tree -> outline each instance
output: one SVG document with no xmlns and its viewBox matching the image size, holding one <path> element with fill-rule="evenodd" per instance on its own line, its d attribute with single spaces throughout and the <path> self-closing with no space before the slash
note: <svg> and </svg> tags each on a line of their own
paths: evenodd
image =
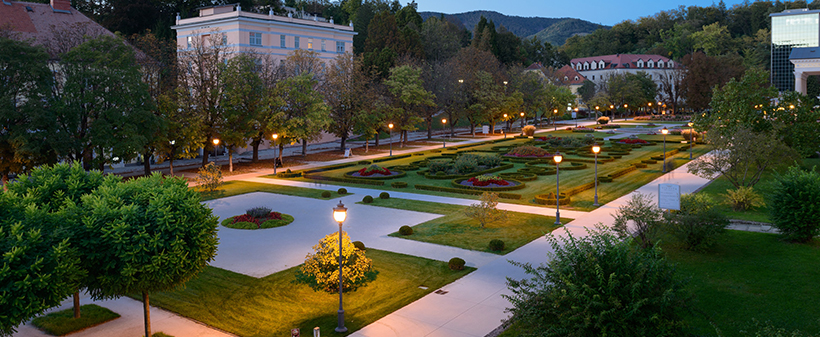
<svg viewBox="0 0 820 337">
<path fill-rule="evenodd" d="M 716 128 L 712 128 L 713 134 L 721 137 L 730 136 L 741 128 L 748 128 L 755 132 L 768 131 L 773 129 L 773 121 L 766 117 L 767 112 L 772 110 L 768 103 L 777 96 L 777 90 L 769 84 L 769 77 L 767 71 L 752 69 L 745 73 L 740 80 L 732 79 L 721 88 L 716 87 L 713 91 L 711 105 L 712 109 L 711 113 L 696 116 L 694 122 L 698 125 L 719 126 Z"/>
<path fill-rule="evenodd" d="M 447 60 L 454 56 L 460 48 L 459 37 L 459 29 L 451 22 L 442 18 L 431 17 L 423 23 L 421 31 L 421 38 L 423 42 L 426 58 L 428 62 L 443 61 Z"/>
<path fill-rule="evenodd" d="M 456 91 L 458 84 L 453 68 L 449 67 L 447 61 L 430 61 L 424 65 L 422 75 L 422 81 L 425 89 L 434 95 L 434 105 L 427 106 L 423 106 L 421 116 L 425 123 L 427 130 L 427 136 L 428 140 L 432 139 L 432 133 L 434 122 L 434 118 L 443 111 L 447 111 L 453 108 L 457 101 L 457 93 Z"/>
<path fill-rule="evenodd" d="M 622 237 L 638 237 L 639 243 L 644 248 L 652 248 L 655 240 L 659 237 L 663 222 L 662 216 L 663 212 L 653 203 L 649 195 L 645 195 L 635 191 L 626 205 L 620 206 L 614 217 L 613 229 Z"/>
<path fill-rule="evenodd" d="M 709 56 L 716 56 L 725 54 L 728 50 L 733 49 L 731 45 L 732 39 L 726 26 L 722 26 L 716 22 L 709 25 L 703 26 L 701 31 L 696 32 L 691 35 L 691 37 L 694 42 L 694 48 L 702 50 Z"/>
<path fill-rule="evenodd" d="M 156 120 L 151 112 L 152 104 L 146 85 L 142 81 L 140 69 L 135 60 L 133 48 L 118 38 L 102 35 L 70 50 L 63 58 L 57 74 L 58 94 L 51 110 L 55 113 L 52 147 L 56 148 L 63 158 L 69 160 L 81 160 L 86 170 L 94 166 L 102 170 L 106 164 L 114 162 L 116 158 L 130 161 L 149 141 L 147 135 Z"/>
<path fill-rule="evenodd" d="M 314 254 L 308 254 L 303 265 L 297 273 L 297 280 L 309 284 L 315 291 L 339 292 L 339 234 L 328 234 L 317 245 L 313 246 Z M 356 248 L 352 243 L 346 232 L 342 232 L 342 291 L 354 291 L 358 288 L 375 279 L 377 272 L 372 267 L 372 261 L 365 256 L 365 252 Z"/>
<path fill-rule="evenodd" d="M 668 70 L 659 74 L 660 78 L 660 82 L 658 89 L 661 102 L 662 101 L 670 107 L 673 114 L 676 112 L 680 102 L 682 101 L 682 97 L 686 96 L 684 81 L 686 74 L 686 70 L 679 68 Z"/>
<path fill-rule="evenodd" d="M 225 126 L 221 131 L 222 139 L 229 153 L 229 172 L 233 172 L 233 152 L 238 147 L 244 147 L 252 137 L 259 137 L 260 133 L 264 134 L 267 128 L 263 128 L 265 118 L 270 108 L 261 77 L 258 72 L 258 59 L 244 54 L 231 58 L 225 71 Z M 253 150 L 258 152 L 258 142 Z"/>
<path fill-rule="evenodd" d="M 676 273 L 675 267 L 664 259 L 660 248 L 640 249 L 633 244 L 632 238 L 620 239 L 611 230 L 600 225 L 594 230 L 587 229 L 588 235 L 584 238 L 576 238 L 569 232 L 560 238 L 548 233 L 547 238 L 553 252 L 548 263 L 535 268 L 528 263 L 512 263 L 521 267 L 530 278 L 522 280 L 507 279 L 507 285 L 513 295 L 502 295 L 512 303 L 510 323 L 515 322 L 527 336 L 673 336 L 682 333 L 683 317 L 688 310 L 691 298 L 685 289 L 685 284 Z"/>
<path fill-rule="evenodd" d="M 582 85 L 578 90 L 579 95 L 580 93 L 581 99 L 585 102 L 589 102 L 594 96 L 596 92 L 596 87 L 594 82 L 587 80 L 585 80 Z"/>
<path fill-rule="evenodd" d="M 169 162 L 170 174 L 174 176 L 174 159 L 179 158 L 185 159 L 194 158 L 198 155 L 198 151 L 202 146 L 205 141 L 204 128 L 201 116 L 196 114 L 192 109 L 183 109 L 185 102 L 181 97 L 185 97 L 188 93 L 183 93 L 182 87 L 166 95 L 160 96 L 158 102 L 158 108 L 164 120 L 164 129 L 165 133 L 155 142 L 156 146 L 155 151 L 160 157 L 160 161 L 167 159 Z"/>
<path fill-rule="evenodd" d="M 435 96 L 424 88 L 421 79 L 421 69 L 410 66 L 399 66 L 390 70 L 390 78 L 384 82 L 395 99 L 396 109 L 391 119 L 402 134 L 402 144 L 406 143 L 407 139 L 407 131 L 411 131 L 415 129 L 415 124 L 419 121 L 418 110 L 424 106 L 433 106 Z"/>
<path fill-rule="evenodd" d="M 321 88 L 330 111 L 330 122 L 329 131 L 341 139 L 341 150 L 345 149 L 347 140 L 354 128 L 357 114 L 365 114 L 367 84 L 371 81 L 362 68 L 361 60 L 351 53 L 345 53 L 336 57 L 328 70 Z"/>
<path fill-rule="evenodd" d="M 149 305 L 149 293 L 159 291 L 166 291 L 180 286 L 198 274 L 216 254 L 218 217 L 214 216 L 209 208 L 201 203 L 197 192 L 188 188 L 186 180 L 179 178 L 166 178 L 157 173 L 150 176 L 127 181 L 108 187 L 99 189 L 83 197 L 83 205 L 89 209 L 89 215 L 83 218 L 84 247 L 93 248 L 86 251 L 86 258 L 97 274 L 89 282 L 87 289 L 93 299 L 113 298 L 136 293 L 142 294 L 146 337 L 151 336 Z"/>
<path fill-rule="evenodd" d="M 715 207 L 716 203 L 706 194 L 702 193 L 688 194 L 681 195 L 680 204 L 680 210 L 670 210 L 667 216 L 668 227 L 672 235 L 676 237 L 687 250 L 703 250 L 708 248 L 715 244 L 718 235 L 722 233 L 729 222 L 725 215 Z"/>
<path fill-rule="evenodd" d="M 478 221 L 482 229 L 488 224 L 499 221 L 504 221 L 507 217 L 506 211 L 500 210 L 497 209 L 498 201 L 498 196 L 496 193 L 488 192 L 484 192 L 481 196 L 480 203 L 476 204 L 471 204 L 465 211 L 465 215 Z"/>
<path fill-rule="evenodd" d="M 43 47 L 33 47 L 26 43 L 0 37 L 0 123 L 3 127 L 0 131 L 0 183 L 5 191 L 10 174 L 20 174 L 42 163 L 57 160 L 42 140 L 48 135 L 46 112 L 42 103 L 48 99 L 50 84 L 52 79 L 47 65 L 48 55 Z"/>
<path fill-rule="evenodd" d="M 777 176 L 768 206 L 775 226 L 787 240 L 799 242 L 808 242 L 820 233 L 820 185 L 820 174 L 813 167 L 810 171 L 791 166 L 785 174 Z"/>
<path fill-rule="evenodd" d="M 466 113 L 466 117 L 470 124 L 471 135 L 475 136 L 475 126 L 484 122 L 492 122 L 493 124 L 496 119 L 501 117 L 501 101 L 502 103 L 501 86 L 495 80 L 490 73 L 483 71 L 478 71 L 474 73 L 470 82 L 464 85 L 467 91 Z"/>
<path fill-rule="evenodd" d="M 820 119 L 820 110 L 815 108 L 817 103 L 815 99 L 797 92 L 784 92 L 777 107 L 772 108 L 767 115 L 773 126 L 774 130 L 782 139 L 784 143 L 793 149 L 802 157 L 807 157 L 815 155 L 819 152 L 820 136 L 820 123 L 816 122 Z"/>
<path fill-rule="evenodd" d="M 275 113 L 268 121 L 274 130 L 280 130 L 280 150 L 283 150 L 284 144 L 289 142 L 302 141 L 302 156 L 306 155 L 307 142 L 317 139 L 328 124 L 329 108 L 323 101 L 321 94 L 316 90 L 317 82 L 309 73 L 289 78 L 277 83 L 276 94 L 281 100 L 281 105 L 275 107 Z"/>
<path fill-rule="evenodd" d="M 708 108 L 712 100 L 713 88 L 722 86 L 733 78 L 739 77 L 743 74 L 745 70 L 742 65 L 742 61 L 735 56 L 731 55 L 716 57 L 708 56 L 701 52 L 685 55 L 681 61 L 685 70 L 685 76 L 682 81 L 683 98 L 689 108 L 696 110 L 702 110 Z"/>
</svg>

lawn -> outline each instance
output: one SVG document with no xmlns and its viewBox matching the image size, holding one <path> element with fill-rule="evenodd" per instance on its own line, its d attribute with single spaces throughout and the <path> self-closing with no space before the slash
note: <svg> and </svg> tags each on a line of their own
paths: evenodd
<svg viewBox="0 0 820 337">
<path fill-rule="evenodd" d="M 707 314 L 725 336 L 745 336 L 740 330 L 753 330 L 752 318 L 762 322 L 771 321 L 773 326 L 792 330 L 796 329 L 816 335 L 820 333 L 820 293 L 817 287 L 817 281 L 820 277 L 820 238 L 808 244 L 792 244 L 781 241 L 777 235 L 735 231 L 730 231 L 711 252 L 700 253 L 665 247 L 665 252 L 671 261 L 678 264 L 680 274 L 687 277 L 691 276 L 689 288 L 697 297 L 696 308 Z M 709 322 L 699 316 L 690 320 L 693 335 L 717 335 Z"/>
<path fill-rule="evenodd" d="M 662 175 L 662 163 L 658 162 L 616 178 L 614 182 L 608 183 L 601 182 L 598 189 L 599 203 L 604 204 L 632 191 Z M 408 171 L 406 176 L 385 181 L 385 185 L 376 187 L 381 190 L 407 192 L 474 199 L 478 199 L 477 195 L 459 194 L 443 191 L 418 190 L 413 186 L 422 185 L 441 187 L 452 187 L 450 179 L 441 180 L 429 179 L 417 174 L 417 171 Z M 641 135 L 642 139 L 659 142 L 657 144 L 633 149 L 629 154 L 610 162 L 599 162 L 598 167 L 599 176 L 610 174 L 628 167 L 633 163 L 661 154 L 663 136 Z M 539 205 L 534 202 L 534 196 L 554 191 L 556 187 L 556 178 L 554 174 L 538 176 L 536 180 L 525 182 L 526 188 L 508 192 L 522 195 L 521 199 L 503 199 L 502 202 L 530 205 Z M 578 170 L 561 169 L 560 180 L 562 191 L 585 184 L 590 183 L 594 180 L 594 163 L 586 163 L 586 168 Z M 386 167 L 405 165 L 428 158 L 437 158 L 441 156 L 440 150 L 428 150 L 406 158 L 398 158 L 377 164 Z M 593 205 L 594 189 L 591 188 L 572 197 L 567 209 L 586 211 L 594 209 Z M 506 146 L 521 145 L 533 142 L 532 140 L 519 138 L 496 143 L 488 143 L 464 148 L 465 151 L 475 150 L 489 151 L 496 146 Z M 354 166 L 321 172 L 320 175 L 334 178 L 344 178 L 345 173 L 360 169 L 367 165 L 356 165 Z M 681 147 L 682 137 L 669 135 L 667 139 L 667 151 Z M 683 151 L 671 157 L 679 165 L 688 161 L 688 153 Z M 584 137 L 585 134 L 561 131 L 550 134 L 562 137 Z M 513 168 L 494 173 L 515 172 L 527 166 L 523 163 L 513 163 Z M 696 157 L 708 151 L 708 146 L 695 146 L 693 152 Z M 337 181 L 332 181 L 334 185 L 369 187 L 373 186 Z M 566 154 L 565 160 L 579 159 L 591 161 L 593 159 L 573 154 Z M 408 188 L 394 188 L 390 184 L 397 181 L 408 183 Z M 555 167 L 549 164 L 540 164 L 539 167 Z M 609 142 L 598 141 L 603 145 L 608 146 Z M 453 153 L 453 149 L 448 149 L 443 153 Z M 312 181 L 302 178 L 294 178 L 303 181 Z M 561 166 L 565 168 L 570 164 L 566 163 Z"/>
<path fill-rule="evenodd" d="M 61 336 L 101 324 L 120 317 L 120 315 L 106 308 L 94 304 L 80 305 L 80 318 L 74 319 L 74 307 L 51 313 L 46 315 L 34 318 L 31 324 L 51 335 Z"/>
<path fill-rule="evenodd" d="M 456 247 L 499 254 L 506 254 L 550 232 L 556 228 L 554 224 L 556 218 L 533 214 L 516 212 L 508 212 L 508 219 L 501 222 L 488 224 L 485 228 L 481 229 L 478 221 L 468 217 L 463 213 L 467 206 L 444 204 L 429 202 L 394 198 L 386 199 L 375 198 L 373 203 L 367 205 L 440 214 L 445 216 L 422 223 L 412 227 L 414 231 L 412 235 L 405 236 L 395 232 L 388 235 L 395 237 Z M 501 239 L 505 244 L 505 249 L 501 251 L 493 251 L 488 247 L 489 241 L 494 239 Z M 573 220 L 562 217 L 561 222 L 567 223 Z"/>
<path fill-rule="evenodd" d="M 339 294 L 316 292 L 306 285 L 294 283 L 297 266 L 262 278 L 256 278 L 209 266 L 195 278 L 188 282 L 185 289 L 169 292 L 151 294 L 151 304 L 240 336 L 289 336 L 291 328 L 300 328 L 305 337 L 318 325 L 323 336 L 340 336 L 349 334 L 471 272 L 473 268 L 457 271 L 450 270 L 445 262 L 438 261 L 372 249 L 368 249 L 366 254 L 373 262 L 374 269 L 379 272 L 376 280 L 366 286 L 344 296 L 345 324 L 350 332 L 345 334 L 335 333 Z"/>
<path fill-rule="evenodd" d="M 224 183 L 220 189 L 212 192 L 202 191 L 196 186 L 191 188 L 200 191 L 201 199 L 204 201 L 238 195 L 255 192 L 267 192 L 293 196 L 298 196 L 324 200 L 329 198 L 320 197 L 323 192 L 328 190 L 306 188 L 286 186 L 274 184 L 268 184 L 240 181 L 230 181 Z M 333 190 L 330 196 L 338 196 L 337 191 Z M 345 195 L 352 195 L 351 192 Z"/>
</svg>

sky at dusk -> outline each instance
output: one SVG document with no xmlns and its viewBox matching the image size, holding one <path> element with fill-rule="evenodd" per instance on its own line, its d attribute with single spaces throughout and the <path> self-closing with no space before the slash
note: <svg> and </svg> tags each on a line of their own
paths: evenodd
<svg viewBox="0 0 820 337">
<path fill-rule="evenodd" d="M 533 16 L 555 18 L 571 17 L 610 26 L 626 20 L 634 20 L 644 16 L 650 16 L 660 11 L 674 9 L 681 5 L 690 6 L 694 5 L 704 7 L 717 3 L 710 0 L 685 0 L 681 1 L 663 0 L 642 1 L 634 0 L 607 1 L 601 0 L 568 1 L 544 0 L 416 0 L 419 11 L 431 11 L 452 14 L 478 10 L 487 10 L 499 12 L 506 15 L 529 17 Z M 728 9 L 735 4 L 742 3 L 742 0 L 725 0 Z M 410 1 L 401 0 L 403 5 Z"/>
</svg>

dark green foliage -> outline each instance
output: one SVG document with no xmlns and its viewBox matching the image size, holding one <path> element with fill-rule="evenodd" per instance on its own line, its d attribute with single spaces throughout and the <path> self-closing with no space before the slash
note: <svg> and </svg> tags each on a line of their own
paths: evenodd
<svg viewBox="0 0 820 337">
<path fill-rule="evenodd" d="M 256 207 L 246 210 L 246 214 L 252 217 L 257 218 L 267 217 L 271 212 L 271 208 L 263 207 L 259 206 L 261 207 Z"/>
<path fill-rule="evenodd" d="M 684 282 L 677 277 L 674 267 L 665 260 L 659 247 L 643 249 L 633 244 L 631 238 L 620 239 L 610 229 L 600 226 L 594 230 L 589 230 L 586 238 L 576 238 L 570 233 L 560 239 L 549 233 L 547 238 L 553 250 L 550 262 L 535 268 L 529 264 L 512 263 L 523 268 L 533 278 L 521 280 L 508 279 L 508 286 L 514 295 L 505 296 L 511 303 L 512 321 L 522 328 L 526 335 L 533 336 L 678 336 L 684 324 L 681 317 L 691 299 L 684 289 Z"/>
<path fill-rule="evenodd" d="M 353 241 L 352 243 L 356 249 L 364 251 L 366 250 L 366 247 L 364 243 L 360 241 Z"/>
<path fill-rule="evenodd" d="M 631 198 L 626 205 L 620 206 L 615 216 L 615 221 L 612 228 L 622 237 L 635 237 L 639 240 L 639 244 L 645 248 L 650 248 L 654 245 L 654 241 L 659 237 L 663 224 L 662 211 L 653 202 L 649 195 L 645 195 L 635 191 Z M 629 167 L 634 169 L 634 165 Z"/>
<path fill-rule="evenodd" d="M 322 197 L 325 198 L 330 198 L 331 196 L 331 192 L 329 191 L 323 191 L 321 194 Z"/>
<path fill-rule="evenodd" d="M 785 174 L 778 176 L 772 192 L 769 197 L 768 207 L 775 226 L 787 240 L 799 242 L 807 242 L 820 233 L 820 174 L 814 168 L 810 171 L 800 169 L 796 167 L 790 167 Z"/>
<path fill-rule="evenodd" d="M 413 228 L 407 225 L 404 225 L 400 227 L 399 232 L 402 235 L 412 235 L 413 233 Z"/>
<path fill-rule="evenodd" d="M 339 188 L 337 191 L 338 194 L 340 195 L 344 195 L 348 193 L 349 192 L 345 189 L 347 188 Z"/>
<path fill-rule="evenodd" d="M 32 320 L 32 325 L 42 330 L 51 335 L 58 336 L 62 336 L 121 317 L 120 315 L 106 308 L 93 304 L 88 304 L 80 307 L 81 317 L 75 319 L 72 308 L 50 313 L 44 316 L 37 317 Z"/>
<path fill-rule="evenodd" d="M 681 196 L 681 211 L 671 210 L 667 217 L 669 230 L 683 245 L 687 250 L 702 250 L 708 248 L 714 244 L 719 234 L 723 233 L 725 228 L 729 223 L 727 218 L 717 209 L 714 201 L 706 194 L 699 193 L 697 194 L 685 194 Z"/>
<path fill-rule="evenodd" d="M 489 242 L 489 248 L 494 251 L 503 251 L 505 248 L 505 244 L 502 240 L 496 239 L 494 239 Z"/>
<path fill-rule="evenodd" d="M 389 193 L 387 192 L 382 192 L 379 194 L 379 198 L 382 199 L 389 199 L 390 197 Z"/>
<path fill-rule="evenodd" d="M 404 182 L 392 182 L 391 185 L 391 187 L 396 188 L 406 188 L 408 185 L 408 183 Z"/>
<path fill-rule="evenodd" d="M 463 270 L 466 262 L 461 258 L 456 257 L 449 259 L 448 265 L 451 270 Z"/>
<path fill-rule="evenodd" d="M 76 204 L 80 202 L 82 196 L 91 192 L 103 184 L 104 178 L 100 170 L 85 171 L 80 163 L 76 162 L 72 164 L 63 163 L 35 168 L 30 174 L 18 177 L 18 181 L 8 185 L 9 191 L 14 192 L 21 196 L 26 196 L 26 201 L 34 203 L 41 209 L 48 212 L 56 212 L 68 202 Z M 116 183 L 117 178 L 111 178 L 110 183 Z"/>
<path fill-rule="evenodd" d="M 372 203 L 374 199 L 372 196 L 368 195 L 364 197 L 363 196 L 362 202 L 367 203 Z"/>
</svg>

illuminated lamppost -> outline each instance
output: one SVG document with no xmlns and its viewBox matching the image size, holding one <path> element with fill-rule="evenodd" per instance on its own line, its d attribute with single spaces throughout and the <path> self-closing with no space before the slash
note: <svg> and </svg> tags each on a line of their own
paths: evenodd
<svg viewBox="0 0 820 337">
<path fill-rule="evenodd" d="M 276 175 L 277 167 L 277 159 L 278 161 L 277 152 L 277 145 L 276 143 L 278 138 L 278 134 L 274 133 L 275 134 L 272 134 L 273 143 L 274 151 L 274 159 L 273 163 L 274 169 L 274 175 Z"/>
<path fill-rule="evenodd" d="M 173 162 L 175 155 L 176 151 L 175 150 L 175 140 L 174 140 L 169 141 L 169 142 L 171 149 L 171 153 L 169 156 L 169 163 L 170 175 L 174 176 L 173 166 Z"/>
<path fill-rule="evenodd" d="M 523 129 L 524 127 L 524 120 L 525 114 L 524 112 L 520 112 L 521 122 L 521 134 L 523 137 L 524 133 Z"/>
<path fill-rule="evenodd" d="M 392 130 L 394 125 L 391 123 L 388 124 L 390 139 L 390 149 L 389 156 L 392 156 Z"/>
<path fill-rule="evenodd" d="M 692 160 L 692 149 L 694 141 L 694 137 L 693 122 L 688 122 L 688 126 L 690 127 L 690 140 L 689 138 L 690 144 L 689 159 Z"/>
<path fill-rule="evenodd" d="M 560 219 L 560 188 L 559 167 L 561 162 L 563 158 L 560 152 L 556 152 L 553 158 L 556 164 L 556 220 L 554 224 L 558 226 L 562 225 L 561 224 Z"/>
<path fill-rule="evenodd" d="M 596 109 L 595 120 L 597 121 L 599 110 L 600 107 L 596 105 L 595 108 Z"/>
<path fill-rule="evenodd" d="M 575 119 L 574 117 L 575 121 L 575 125 L 576 129 L 578 127 L 577 122 L 578 112 L 578 108 L 575 108 L 574 110 L 576 114 Z"/>
<path fill-rule="evenodd" d="M 217 147 L 220 142 L 220 139 L 216 138 L 215 137 L 212 141 L 212 142 L 214 146 L 214 157 L 216 157 L 217 153 Z"/>
<path fill-rule="evenodd" d="M 443 148 L 447 147 L 446 146 L 446 122 L 447 122 L 446 118 L 441 119 L 443 131 L 444 133 L 442 137 L 443 143 Z M 458 80 L 461 81 L 463 80 Z"/>
<path fill-rule="evenodd" d="M 508 114 L 506 113 L 504 113 L 503 116 L 505 123 L 506 124 L 508 124 Z M 504 138 L 506 138 L 506 133 L 503 127 L 502 128 L 502 133 L 504 134 Z"/>
<path fill-rule="evenodd" d="M 598 185 L 597 168 L 597 156 L 601 149 L 599 145 L 595 142 L 592 147 L 592 151 L 595 155 L 595 176 L 594 180 L 595 182 L 595 186 L 594 201 L 593 206 L 599 206 L 598 201 L 598 193 L 597 189 Z"/>
<path fill-rule="evenodd" d="M 613 106 L 611 103 L 610 108 L 612 115 L 612 121 L 614 124 L 615 117 L 614 104 Z"/>
<path fill-rule="evenodd" d="M 663 173 L 666 173 L 666 145 L 665 147 L 666 139 L 666 135 L 667 135 L 669 131 L 665 126 L 661 131 L 664 137 L 662 138 L 664 139 L 663 144 Z"/>
<path fill-rule="evenodd" d="M 628 104 L 624 104 L 625 111 L 624 116 L 625 120 L 624 118 L 625 122 L 628 118 Z"/>
<path fill-rule="evenodd" d="M 652 104 L 652 102 L 648 102 L 648 107 L 647 111 L 651 112 L 653 102 Z"/>
<path fill-rule="evenodd" d="M 338 222 L 339 226 L 339 266 L 339 300 L 338 321 L 338 325 L 335 329 L 336 332 L 342 333 L 347 332 L 347 328 L 344 325 L 344 312 L 342 302 L 343 287 L 342 268 L 343 264 L 342 260 L 343 256 L 342 251 L 342 225 L 346 218 L 346 214 L 347 208 L 345 208 L 343 203 L 340 201 L 337 207 L 333 208 L 333 214 L 334 220 Z"/>
<path fill-rule="evenodd" d="M 557 131 L 557 126 L 556 121 L 557 123 L 557 117 L 558 109 L 554 109 L 554 115 L 553 119 L 554 131 Z"/>
</svg>

